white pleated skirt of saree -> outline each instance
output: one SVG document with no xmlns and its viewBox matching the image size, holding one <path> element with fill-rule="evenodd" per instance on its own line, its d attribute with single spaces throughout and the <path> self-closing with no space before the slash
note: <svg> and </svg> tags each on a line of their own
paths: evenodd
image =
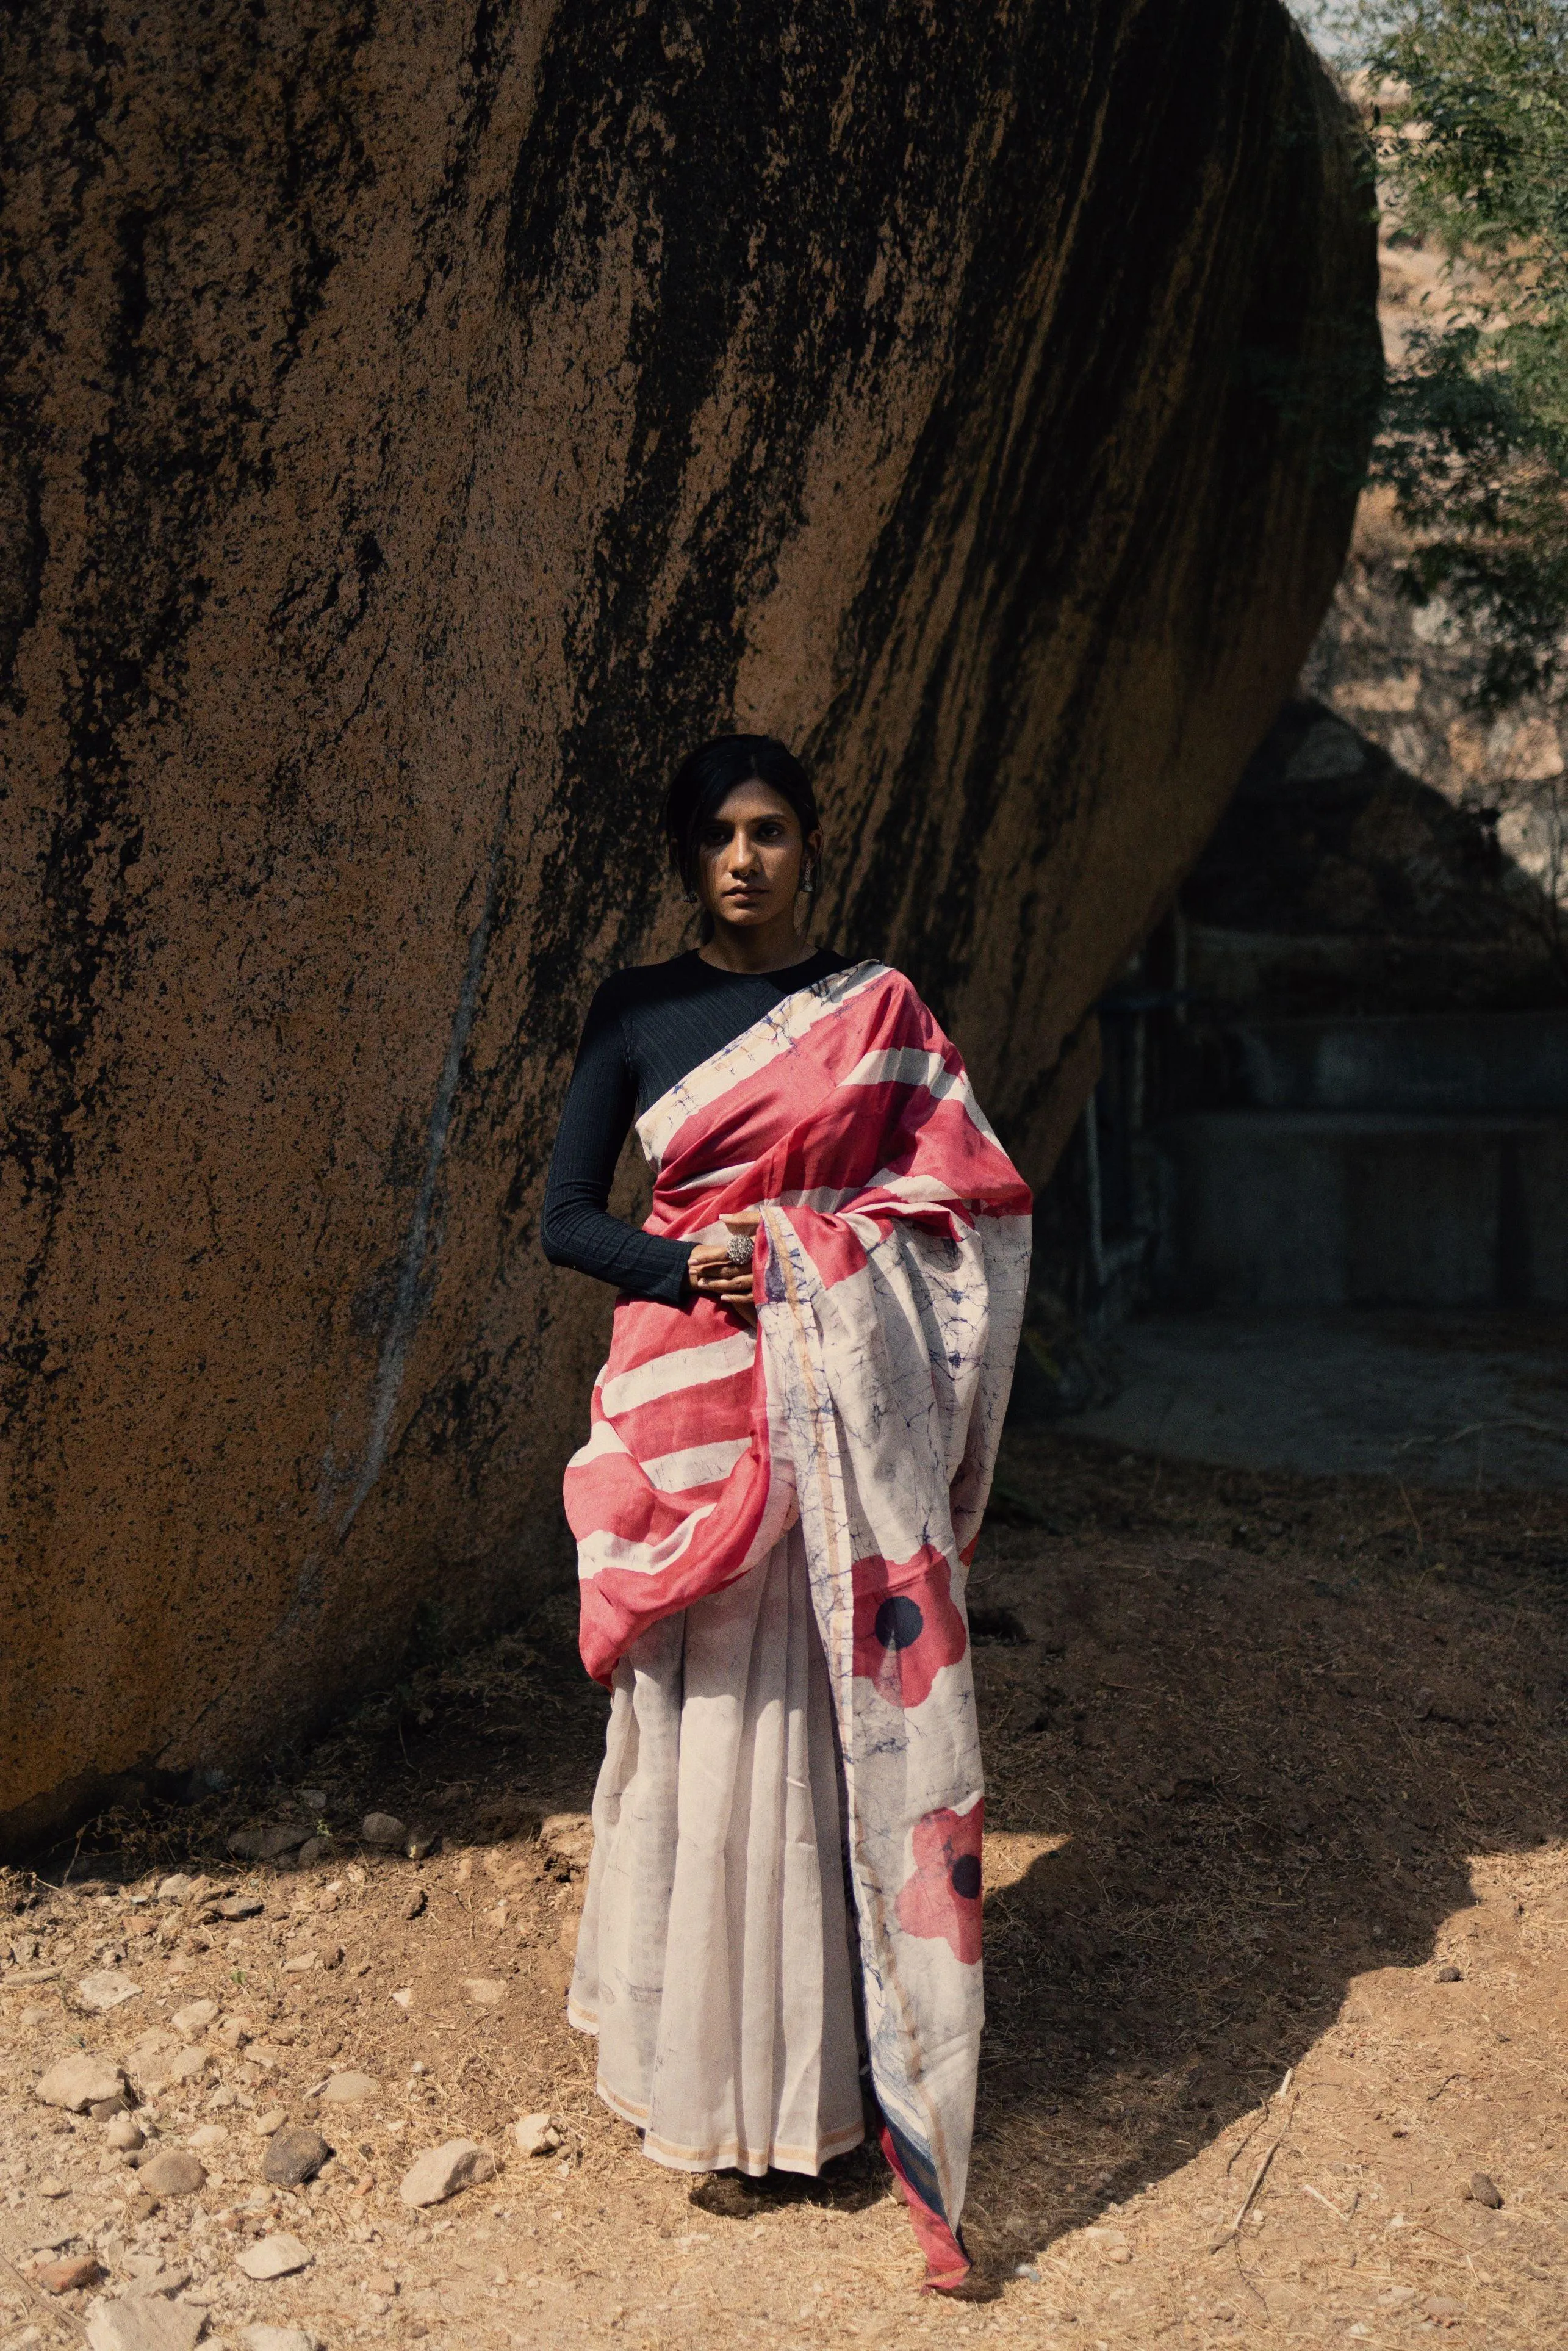
<svg viewBox="0 0 1568 2351">
<path fill-rule="evenodd" d="M 864 2137 L 841 1856 L 839 1778 L 827 1667 L 812 1611 L 800 1528 L 736 1584 L 653 1626 L 615 1668 L 606 1754 L 593 1802 L 594 1845 L 568 2006 L 570 2023 L 599 2037 L 599 2094 L 616 2113 L 643 2129 L 646 2153 L 675 2169 L 815 2172 Z"/>
</svg>

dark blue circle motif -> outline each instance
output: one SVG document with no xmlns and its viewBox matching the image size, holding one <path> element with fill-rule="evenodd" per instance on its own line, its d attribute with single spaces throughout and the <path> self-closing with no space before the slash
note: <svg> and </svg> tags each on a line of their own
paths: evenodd
<svg viewBox="0 0 1568 2351">
<path fill-rule="evenodd" d="M 963 1854 L 953 1862 L 950 1871 L 950 1881 L 954 1893 L 961 1898 L 973 1899 L 979 1896 L 982 1880 L 981 1863 L 974 1854 Z"/>
<path fill-rule="evenodd" d="M 874 1636 L 883 1646 L 890 1650 L 909 1649 L 917 1641 L 924 1628 L 924 1615 L 917 1604 L 905 1595 L 893 1595 L 884 1600 L 878 1608 L 873 1625 Z"/>
</svg>

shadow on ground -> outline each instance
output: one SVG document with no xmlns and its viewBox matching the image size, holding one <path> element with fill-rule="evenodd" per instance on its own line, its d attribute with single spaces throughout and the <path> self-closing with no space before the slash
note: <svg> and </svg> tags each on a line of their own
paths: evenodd
<svg viewBox="0 0 1568 2351">
<path fill-rule="evenodd" d="M 1366 1970 L 1429 1963 L 1437 1930 L 1470 1902 L 1469 1856 L 1528 1849 L 1563 1835 L 1568 1814 L 1568 1496 L 1423 1494 L 1404 1486 L 1253 1477 L 1113 1455 L 1081 1442 L 1013 1437 L 1003 1468 L 1014 1525 L 988 1529 L 972 1587 L 988 1781 L 988 2020 L 969 2226 L 977 2252 L 993 2268 L 1044 2245 L 1173 2171 L 1272 2090 L 1340 2013 L 1351 1980 Z"/>
<path fill-rule="evenodd" d="M 1160 1463 L 1055 1435 L 1013 1431 L 972 1584 L 977 1670 L 988 1773 L 987 2032 L 967 2233 L 988 2280 L 1183 2166 L 1265 2097 L 1335 2019 L 1358 1973 L 1428 1964 L 1438 1928 L 1470 1901 L 1469 1856 L 1524 1850 L 1564 1834 L 1568 1811 L 1568 1495 L 1435 1491 L 1371 1480 L 1326 1481 Z M 427 1656 L 309 1752 L 273 1758 L 273 1772 L 194 1810 L 110 1817 L 42 1875 L 108 1883 L 161 1865 L 234 1872 L 226 1840 L 236 1824 L 298 1810 L 302 1787 L 320 1795 L 345 1858 L 364 1813 L 381 1809 L 438 1832 L 447 1849 L 507 1847 L 530 1811 L 585 1807 L 601 1748 L 605 1702 L 575 1662 L 570 1594 L 525 1629 L 463 1656 Z M 589 2057 L 558 2016 L 561 1973 L 543 1886 L 540 1995 L 527 2062 L 588 2088 Z M 869 2148 L 815 2182 L 769 2186 L 768 2198 L 856 2211 L 893 2191 Z M 620 2126 L 605 2123 L 605 2160 L 621 2162 Z"/>
</svg>

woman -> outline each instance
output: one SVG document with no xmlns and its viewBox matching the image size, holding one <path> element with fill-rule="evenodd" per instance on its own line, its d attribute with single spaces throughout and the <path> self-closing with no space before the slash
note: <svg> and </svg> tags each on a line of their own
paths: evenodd
<svg viewBox="0 0 1568 2351">
<path fill-rule="evenodd" d="M 567 1469 L 566 1509 L 579 1544 L 584 1663 L 613 1695 L 569 2017 L 599 2038 L 599 2091 L 657 2159 L 681 2169 L 814 2172 L 864 2137 L 857 2050 L 857 1982 L 881 2133 L 939 2290 L 959 2285 L 969 2265 L 958 2234 L 972 2126 L 978 2043 L 981 1784 L 963 1593 L 1006 1404 L 1028 1272 L 1030 1196 L 974 1102 L 959 1056 L 901 974 L 808 947 L 796 933 L 797 899 L 815 891 L 823 833 L 806 775 L 779 743 L 731 736 L 694 753 L 674 778 L 665 814 L 672 860 L 703 918 L 697 950 L 606 982 L 591 1008 L 553 1160 L 543 1221 L 546 1254 L 618 1286 L 613 1341 L 592 1395 L 591 1439 Z M 610 1178 L 632 1121 L 657 1181 L 643 1231 L 607 1215 Z"/>
</svg>

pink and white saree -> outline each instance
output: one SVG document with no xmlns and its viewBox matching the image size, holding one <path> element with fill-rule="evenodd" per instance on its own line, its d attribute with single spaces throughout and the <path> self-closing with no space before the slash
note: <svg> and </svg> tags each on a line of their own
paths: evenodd
<svg viewBox="0 0 1568 2351">
<path fill-rule="evenodd" d="M 591 1438 L 567 1469 L 566 1509 L 580 1548 L 582 1657 L 601 1682 L 658 1650 L 653 1629 L 722 1593 L 751 1577 L 758 1595 L 800 1552 L 842 1770 L 844 1823 L 871 2074 L 887 2152 L 908 2201 L 934 2285 L 953 2285 L 968 2267 L 958 2234 L 972 2132 L 982 2005 L 980 1958 L 982 1784 L 964 1595 L 1010 1384 L 1029 1266 L 1030 1196 L 975 1102 L 960 1057 L 902 975 L 871 961 L 801 989 L 685 1076 L 636 1122 L 656 1182 L 648 1231 L 689 1239 L 726 1238 L 723 1215 L 757 1207 L 756 1332 L 714 1303 L 619 1302 L 610 1355 L 593 1391 Z M 804 1806 L 809 1839 L 812 1795 L 803 1761 L 784 1775 Z M 786 1612 L 782 1584 L 746 1606 Z M 673 1922 L 666 1982 L 680 1971 Z M 722 1823 L 710 1868 L 725 1869 Z"/>
</svg>

